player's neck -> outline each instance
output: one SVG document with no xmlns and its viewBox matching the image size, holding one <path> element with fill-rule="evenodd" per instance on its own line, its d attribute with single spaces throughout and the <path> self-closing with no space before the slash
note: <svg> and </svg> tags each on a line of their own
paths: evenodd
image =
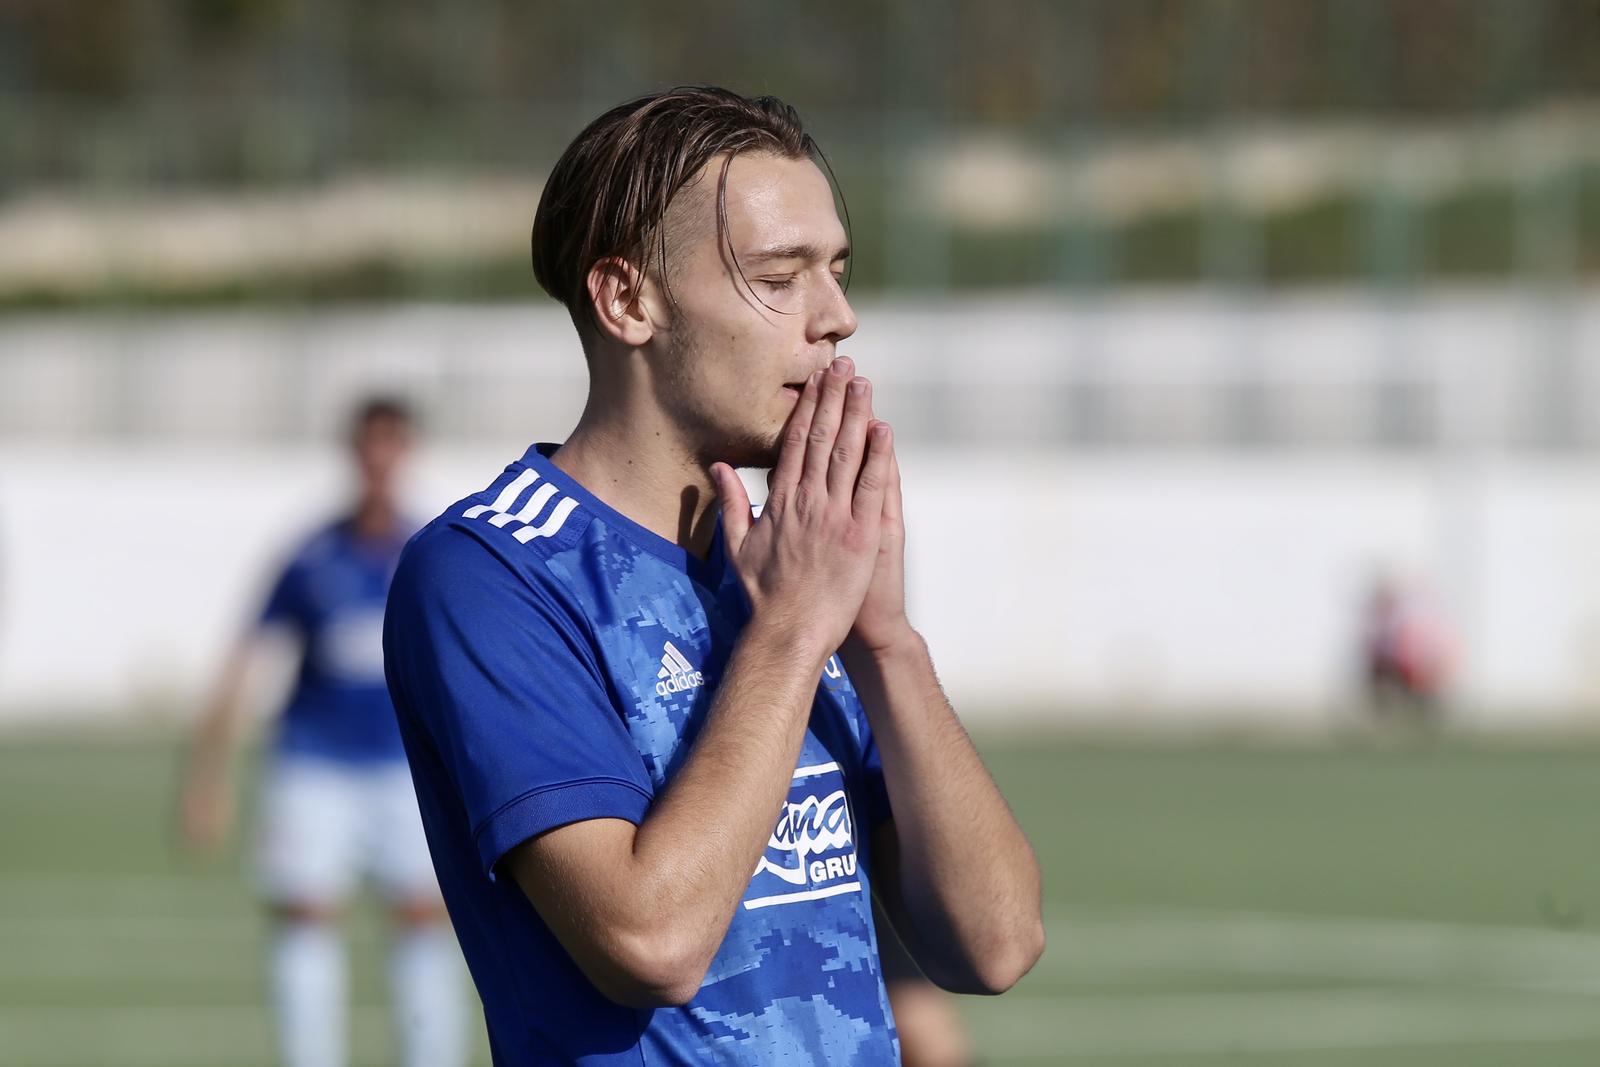
<svg viewBox="0 0 1600 1067">
<path fill-rule="evenodd" d="M 603 412 L 592 400 L 579 423 L 551 461 L 609 506 L 640 525 L 702 559 L 709 553 L 716 513 L 715 491 L 708 471 L 703 469 L 673 428 L 654 411 Z"/>
<path fill-rule="evenodd" d="M 398 523 L 398 511 L 392 499 L 384 495 L 363 495 L 358 501 L 350 520 L 351 527 L 360 538 L 372 541 L 384 541 L 394 536 Z"/>
</svg>

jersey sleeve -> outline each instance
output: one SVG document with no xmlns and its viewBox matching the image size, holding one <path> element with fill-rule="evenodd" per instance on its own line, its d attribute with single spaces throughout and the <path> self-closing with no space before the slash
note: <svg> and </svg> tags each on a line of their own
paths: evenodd
<svg viewBox="0 0 1600 1067">
<path fill-rule="evenodd" d="M 595 818 L 619 818 L 639 823 L 653 795 L 646 771 L 602 680 L 582 621 L 563 603 L 548 572 L 523 570 L 463 530 L 442 526 L 413 542 L 394 577 L 385 622 L 385 661 L 390 690 L 404 729 L 419 730 L 434 750 L 471 823 L 471 832 L 486 874 L 514 845 L 560 825 Z"/>
<path fill-rule="evenodd" d="M 282 627 L 298 630 L 305 630 L 305 583 L 302 568 L 294 563 L 289 563 L 282 571 L 272 586 L 256 620 L 258 627 Z"/>
</svg>

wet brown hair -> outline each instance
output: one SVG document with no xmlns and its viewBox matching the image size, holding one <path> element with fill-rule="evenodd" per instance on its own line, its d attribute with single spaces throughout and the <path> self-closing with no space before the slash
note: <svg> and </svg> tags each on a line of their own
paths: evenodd
<svg viewBox="0 0 1600 1067">
<path fill-rule="evenodd" d="M 673 198 L 714 158 L 725 155 L 716 190 L 718 239 L 726 242 L 726 178 L 731 158 L 743 152 L 763 152 L 791 159 L 816 158 L 831 177 L 831 169 L 793 107 L 773 96 L 749 98 L 719 87 L 689 87 L 668 89 L 615 106 L 590 123 L 566 149 L 549 176 L 536 211 L 531 237 L 533 272 L 542 289 L 565 305 L 581 333 L 594 324 L 586 280 L 595 263 L 612 256 L 623 258 L 649 277 L 653 268 L 664 287 L 669 238 L 664 222 Z"/>
</svg>

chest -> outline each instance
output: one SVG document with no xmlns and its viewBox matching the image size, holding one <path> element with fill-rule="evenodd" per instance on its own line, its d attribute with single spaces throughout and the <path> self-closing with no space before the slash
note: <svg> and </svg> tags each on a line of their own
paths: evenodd
<svg viewBox="0 0 1600 1067">
<path fill-rule="evenodd" d="M 337 624 L 350 615 L 369 615 L 375 611 L 381 615 L 386 599 L 393 568 L 391 561 L 368 559 L 353 553 L 328 554 L 303 567 L 299 601 L 304 624 L 310 630 Z"/>
<path fill-rule="evenodd" d="M 650 589 L 623 590 L 606 604 L 596 634 L 601 670 L 654 786 L 660 789 L 681 765 L 708 715 L 747 616 L 736 589 L 709 590 L 687 581 L 674 581 Z M 799 766 L 837 765 L 843 775 L 852 776 L 861 750 L 859 705 L 837 657 L 831 657 L 819 677 Z"/>
</svg>

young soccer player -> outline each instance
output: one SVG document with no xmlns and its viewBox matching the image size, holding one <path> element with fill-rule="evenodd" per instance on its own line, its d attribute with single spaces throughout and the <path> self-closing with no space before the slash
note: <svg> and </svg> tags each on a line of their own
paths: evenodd
<svg viewBox="0 0 1600 1067">
<path fill-rule="evenodd" d="M 404 404 L 375 398 L 355 413 L 349 442 L 361 486 L 349 513 L 309 537 L 278 578 L 257 621 L 228 659 L 214 699 L 199 724 L 185 771 L 180 810 L 182 835 L 193 848 L 212 849 L 227 835 L 233 812 L 232 759 L 244 682 L 278 630 L 302 646 L 297 682 L 277 725 L 263 788 L 259 867 L 262 889 L 275 919 L 270 974 L 283 1060 L 287 1067 L 333 1067 L 346 1061 L 346 961 L 337 922 L 361 874 L 371 875 L 388 900 L 395 930 L 390 959 L 397 1035 L 406 1067 L 449 1067 L 465 1057 L 460 961 L 439 895 L 393 710 L 383 679 L 381 631 L 386 592 L 401 549 L 414 528 L 399 511 L 395 485 L 412 438 L 412 419 Z"/>
<path fill-rule="evenodd" d="M 582 132 L 552 170 L 533 225 L 535 276 L 571 313 L 591 375 L 587 408 L 564 444 L 537 443 L 484 489 L 454 504 L 409 544 L 395 578 L 385 625 L 385 663 L 442 888 L 481 996 L 496 1064 L 892 1064 L 898 1057 L 869 903 L 875 893 L 924 973 L 951 990 L 994 993 L 1012 986 L 1043 950 L 1038 873 L 1032 851 L 941 692 L 926 647 L 904 614 L 901 491 L 889 426 L 873 417 L 871 386 L 836 349 L 857 327 L 840 281 L 849 249 L 813 144 L 788 105 L 712 89 L 673 89 L 611 109 Z M 734 467 L 772 467 L 767 504 L 756 519 Z"/>
</svg>

